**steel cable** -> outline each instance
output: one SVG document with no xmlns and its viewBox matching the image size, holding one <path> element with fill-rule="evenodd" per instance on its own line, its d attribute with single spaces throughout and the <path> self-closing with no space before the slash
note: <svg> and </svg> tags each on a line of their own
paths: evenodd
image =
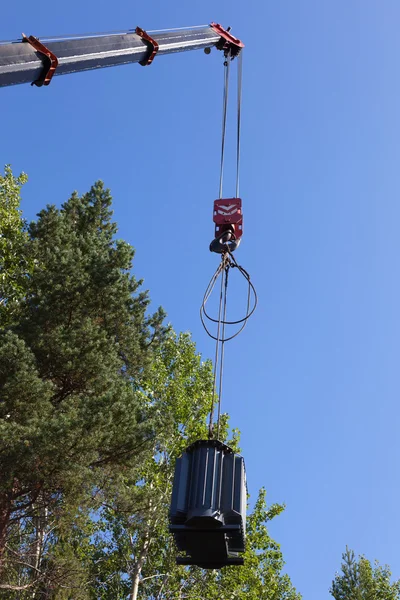
<svg viewBox="0 0 400 600">
<path fill-rule="evenodd" d="M 229 254 L 229 268 L 236 268 L 246 280 L 248 284 L 247 303 L 246 313 L 244 317 L 232 321 L 224 320 L 224 325 L 238 325 L 243 323 L 243 328 L 247 321 L 254 312 L 258 303 L 257 293 L 253 283 L 251 281 L 250 276 L 244 268 L 239 265 L 231 254 Z M 211 295 L 219 276 L 224 268 L 222 260 L 221 262 L 211 279 L 205 291 L 202 304 L 200 310 L 201 321 L 206 331 L 211 338 L 216 340 L 217 339 L 209 330 L 204 319 L 214 323 L 219 323 L 219 317 L 215 318 L 209 315 L 206 309 L 207 303 Z M 235 334 L 228 338 L 224 338 L 224 341 L 228 341 L 239 334 L 244 329 L 242 328 Z M 251 303 L 251 297 L 253 294 L 253 303 Z"/>
<path fill-rule="evenodd" d="M 223 301 L 224 307 L 223 306 L 222 328 L 220 346 L 220 372 L 218 394 L 218 405 L 217 428 L 217 439 L 219 439 L 220 431 L 221 406 L 222 400 L 223 371 L 224 366 L 225 334 L 225 329 L 227 306 L 227 290 L 228 284 L 229 266 L 224 269 L 225 278 L 224 285 L 224 297 Z"/>
<path fill-rule="evenodd" d="M 230 253 L 226 252 L 221 258 L 221 262 L 210 280 L 205 292 L 200 310 L 200 315 L 201 321 L 206 332 L 210 337 L 216 341 L 215 355 L 212 399 L 209 424 L 209 439 L 213 438 L 213 423 L 217 392 L 217 379 L 219 371 L 218 397 L 217 436 L 219 439 L 221 416 L 221 408 L 223 377 L 225 343 L 239 335 L 246 325 L 248 320 L 255 310 L 258 302 L 257 293 L 253 283 L 250 281 L 250 276 L 244 268 L 240 266 Z M 228 282 L 229 270 L 236 267 L 240 273 L 246 280 L 248 284 L 246 315 L 238 320 L 227 321 L 227 302 Z M 218 314 L 218 318 L 211 317 L 206 310 L 206 305 L 211 295 L 220 276 L 221 276 L 221 281 Z M 227 325 L 242 325 L 232 336 L 225 337 L 225 329 Z M 206 319 L 217 324 L 217 332 L 215 336 L 207 327 Z M 253 294 L 253 302 L 251 305 L 251 298 Z"/>
<path fill-rule="evenodd" d="M 229 84 L 230 58 L 230 53 L 229 51 L 224 63 L 224 78 L 223 101 L 222 128 L 221 158 L 220 165 L 219 198 L 222 198 L 223 188 L 223 174 L 224 168 L 225 146 L 226 132 L 227 116 L 227 112 L 229 89 Z"/>
<path fill-rule="evenodd" d="M 237 148 L 236 171 L 236 198 L 239 198 L 239 185 L 240 163 L 240 154 L 241 132 L 241 114 L 242 92 L 242 75 L 243 53 L 241 52 L 238 57 L 237 84 Z"/>
<path fill-rule="evenodd" d="M 248 320 L 255 310 L 258 302 L 256 290 L 246 270 L 237 263 L 230 250 L 227 247 L 222 256 L 221 261 L 210 281 L 205 291 L 200 311 L 201 322 L 207 334 L 216 341 L 212 399 L 209 424 L 209 438 L 213 439 L 214 415 L 217 391 L 217 380 L 219 368 L 218 396 L 217 439 L 220 435 L 221 421 L 221 408 L 224 362 L 225 343 L 239 335 L 246 325 Z M 247 296 L 247 303 L 245 316 L 236 320 L 227 321 L 227 297 L 229 272 L 230 268 L 237 268 L 239 272 L 246 280 L 248 285 Z M 224 74 L 221 151 L 219 188 L 219 199 L 223 198 L 223 183 L 228 102 L 229 92 L 229 79 L 231 55 L 228 51 L 224 63 Z M 242 85 L 242 53 L 238 59 L 237 84 L 237 128 L 236 151 L 236 181 L 235 190 L 236 198 L 239 198 L 240 170 L 241 121 Z M 221 283 L 218 313 L 218 318 L 211 317 L 206 310 L 207 303 L 221 275 Z M 227 325 L 240 325 L 239 330 L 226 338 L 225 331 Z M 217 324 L 217 331 L 216 336 L 209 330 L 206 320 Z"/>
<path fill-rule="evenodd" d="M 216 384 L 218 368 L 219 350 L 220 333 L 221 323 L 221 317 L 223 298 L 223 285 L 224 279 L 222 276 L 221 281 L 221 288 L 220 293 L 219 312 L 217 333 L 215 354 L 214 367 L 213 389 L 209 425 L 209 439 L 213 438 L 213 424 L 215 403 L 216 391 Z"/>
</svg>

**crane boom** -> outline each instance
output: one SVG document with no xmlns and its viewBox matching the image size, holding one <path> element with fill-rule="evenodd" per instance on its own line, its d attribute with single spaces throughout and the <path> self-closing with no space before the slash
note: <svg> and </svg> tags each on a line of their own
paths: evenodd
<svg viewBox="0 0 400 600">
<path fill-rule="evenodd" d="M 233 56 L 239 53 L 243 44 L 218 24 L 212 23 L 208 26 L 186 29 L 147 33 L 139 28 L 128 32 L 63 38 L 39 39 L 25 36 L 19 41 L 0 43 L 0 87 L 26 83 L 41 85 L 48 85 L 53 75 L 61 75 L 94 69 L 138 62 L 144 65 L 150 64 L 156 54 L 160 55 L 191 50 L 210 48 L 214 46 Z"/>
</svg>

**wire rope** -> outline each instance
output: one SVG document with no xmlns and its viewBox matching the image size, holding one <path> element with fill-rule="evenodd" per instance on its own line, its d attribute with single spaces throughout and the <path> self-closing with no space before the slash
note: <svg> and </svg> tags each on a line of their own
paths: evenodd
<svg viewBox="0 0 400 600">
<path fill-rule="evenodd" d="M 239 190 L 240 168 L 240 155 L 241 133 L 241 114 L 242 92 L 242 82 L 243 60 L 243 53 L 241 52 L 238 57 L 237 82 L 237 147 L 236 170 L 236 198 L 239 198 Z"/>
<path fill-rule="evenodd" d="M 229 257 L 229 268 L 236 268 L 247 281 L 248 285 L 247 304 L 246 312 L 244 317 L 230 321 L 224 320 L 224 325 L 245 325 L 247 321 L 254 312 L 256 308 L 258 300 L 257 293 L 254 285 L 251 281 L 250 276 L 244 268 L 240 266 L 231 254 L 227 253 Z M 207 303 L 211 295 L 223 268 L 223 263 L 221 260 L 221 263 L 212 277 L 205 291 L 202 304 L 200 310 L 201 319 L 204 327 L 209 336 L 213 339 L 218 339 L 208 330 L 205 319 L 213 323 L 219 323 L 219 317 L 215 318 L 209 315 L 206 309 Z M 240 333 L 241 329 L 235 334 L 228 338 L 224 338 L 224 341 L 228 341 Z M 253 294 L 253 301 L 251 304 L 251 297 Z"/>
<path fill-rule="evenodd" d="M 214 366 L 213 388 L 211 408 L 210 412 L 209 427 L 209 439 L 213 438 L 213 425 L 215 404 L 216 390 L 217 373 L 218 369 L 219 349 L 220 334 L 221 322 L 222 302 L 223 298 L 223 276 L 221 279 L 221 286 L 220 295 L 219 310 L 218 325 L 216 343 Z"/>
<path fill-rule="evenodd" d="M 217 428 L 217 439 L 219 439 L 220 433 L 221 408 L 222 400 L 223 372 L 224 367 L 225 335 L 225 328 L 227 308 L 227 291 L 228 283 L 229 267 L 224 268 L 224 290 L 223 309 L 222 326 L 220 346 L 220 370 L 218 394 L 218 405 Z"/>
<path fill-rule="evenodd" d="M 220 435 L 221 425 L 221 411 L 225 346 L 226 342 L 236 337 L 245 327 L 249 318 L 255 311 L 258 300 L 256 290 L 247 271 L 238 264 L 232 253 L 232 249 L 225 243 L 225 250 L 222 255 L 220 263 L 210 280 L 205 292 L 200 310 L 200 316 L 202 324 L 207 334 L 216 342 L 215 353 L 212 400 L 209 424 L 209 439 L 213 437 L 215 403 L 218 402 L 217 423 L 217 439 Z M 245 279 L 248 284 L 246 310 L 244 317 L 234 320 L 227 320 L 227 299 L 229 270 L 235 267 Z M 232 58 L 230 51 L 225 54 L 224 67 L 221 152 L 219 186 L 219 199 L 223 199 L 223 190 L 228 106 L 230 65 Z M 237 79 L 237 120 L 236 143 L 236 166 L 235 197 L 239 199 L 240 171 L 241 130 L 242 80 L 243 71 L 242 53 L 238 56 Z M 213 317 L 207 312 L 207 303 L 215 287 L 220 276 L 221 284 L 217 319 Z M 226 327 L 238 325 L 239 329 L 231 335 L 226 336 Z M 209 328 L 207 321 L 217 325 L 217 332 L 215 336 Z M 218 379 L 218 395 L 217 392 L 217 377 Z M 231 235 L 236 239 L 232 230 Z"/>
<path fill-rule="evenodd" d="M 220 163 L 220 169 L 219 192 L 219 198 L 222 198 L 223 188 L 223 178 L 224 168 L 225 148 L 226 132 L 227 116 L 227 111 L 229 91 L 229 84 L 230 58 L 230 53 L 229 51 L 224 62 L 224 76 L 223 99 L 222 126 L 221 158 Z"/>
<path fill-rule="evenodd" d="M 216 402 L 218 402 L 217 425 L 217 438 L 219 438 L 221 423 L 221 408 L 223 381 L 225 343 L 239 335 L 246 325 L 248 320 L 255 310 L 258 302 L 257 293 L 253 283 L 250 281 L 250 276 L 244 268 L 240 266 L 234 258 L 231 253 L 227 252 L 222 255 L 220 263 L 211 279 L 205 291 L 202 304 L 200 308 L 200 318 L 206 333 L 216 342 L 215 351 L 213 386 L 212 399 L 209 424 L 209 439 L 213 438 L 213 422 Z M 231 268 L 237 268 L 239 272 L 245 279 L 248 285 L 246 312 L 244 317 L 234 320 L 227 320 L 228 275 Z M 215 287 L 220 276 L 221 280 L 219 299 L 218 315 L 216 319 L 207 313 L 206 306 L 208 301 Z M 232 335 L 226 336 L 225 330 L 228 325 L 240 325 L 239 329 Z M 206 320 L 216 324 L 217 330 L 216 336 L 212 333 L 207 325 Z M 217 377 L 218 379 L 218 395 L 217 392 Z"/>
</svg>

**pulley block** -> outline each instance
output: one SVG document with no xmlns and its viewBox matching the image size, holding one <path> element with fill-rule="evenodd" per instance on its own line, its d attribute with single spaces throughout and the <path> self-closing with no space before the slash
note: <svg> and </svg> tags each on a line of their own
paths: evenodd
<svg viewBox="0 0 400 600">
<path fill-rule="evenodd" d="M 222 253 L 228 250 L 231 252 L 235 250 L 240 243 L 240 239 L 243 233 L 243 225 L 242 202 L 240 198 L 222 198 L 214 201 L 213 218 L 215 225 L 215 238 L 210 245 L 210 250 L 214 252 Z"/>
</svg>

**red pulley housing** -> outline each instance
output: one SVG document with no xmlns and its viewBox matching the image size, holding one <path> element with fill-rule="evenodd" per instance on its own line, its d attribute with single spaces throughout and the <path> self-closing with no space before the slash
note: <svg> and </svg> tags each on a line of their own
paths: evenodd
<svg viewBox="0 0 400 600">
<path fill-rule="evenodd" d="M 242 202 L 240 198 L 228 198 L 226 199 L 218 199 L 214 201 L 214 205 L 213 220 L 215 224 L 215 238 L 220 237 L 225 231 L 232 231 L 234 234 L 236 239 L 238 239 L 242 236 L 243 230 Z"/>
</svg>

